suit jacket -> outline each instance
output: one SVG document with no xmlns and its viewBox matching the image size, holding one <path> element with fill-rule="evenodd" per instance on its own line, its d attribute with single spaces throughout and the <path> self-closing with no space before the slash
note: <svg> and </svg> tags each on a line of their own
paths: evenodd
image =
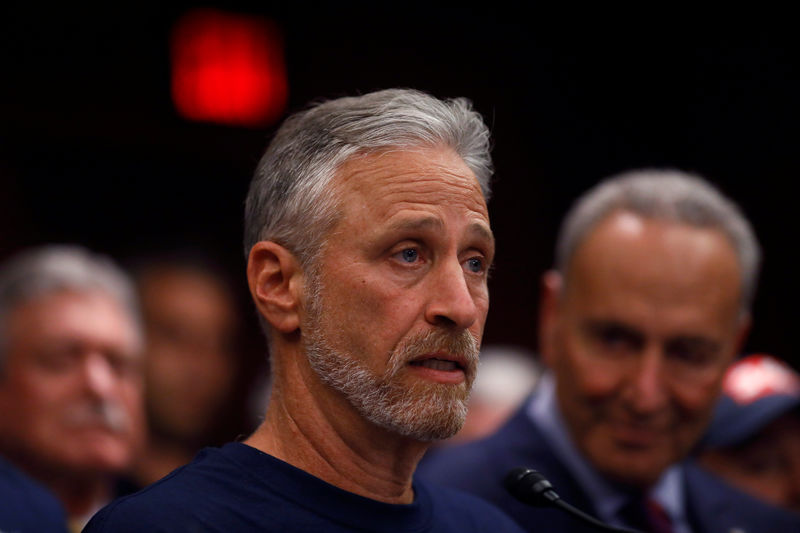
<svg viewBox="0 0 800 533">
<path fill-rule="evenodd" d="M 457 488 L 487 499 L 502 509 L 528 531 L 535 532 L 593 533 L 597 531 L 561 510 L 553 508 L 535 508 L 517 501 L 502 487 L 505 476 L 513 467 L 523 466 L 537 470 L 546 477 L 563 500 L 594 516 L 598 516 L 589 496 L 578 484 L 550 447 L 540 430 L 528 416 L 525 404 L 497 433 L 483 440 L 438 450 L 421 462 L 416 475 L 431 482 Z M 687 461 L 684 466 L 686 505 L 693 533 L 800 533 L 800 516 L 763 503 L 731 487 L 718 478 Z"/>
<path fill-rule="evenodd" d="M 15 531 L 22 532 L 67 533 L 67 520 L 60 503 L 46 488 L 24 474 L 0 456 L 0 531 L 7 532 Z"/>
</svg>

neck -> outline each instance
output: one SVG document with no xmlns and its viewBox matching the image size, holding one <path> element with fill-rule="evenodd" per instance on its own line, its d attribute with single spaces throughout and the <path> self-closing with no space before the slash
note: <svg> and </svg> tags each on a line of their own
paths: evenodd
<svg viewBox="0 0 800 533">
<path fill-rule="evenodd" d="M 102 475 L 86 476 L 79 477 L 64 475 L 56 475 L 43 480 L 48 488 L 52 491 L 61 502 L 67 514 L 70 519 L 85 518 L 111 500 L 113 495 L 112 479 Z"/>
<path fill-rule="evenodd" d="M 344 490 L 387 503 L 409 503 L 413 501 L 412 477 L 417 464 L 427 448 L 427 444 L 394 434 L 367 421 L 337 392 L 320 383 L 309 367 L 290 363 L 306 359 L 300 354 L 292 354 L 296 357 L 284 357 L 290 362 L 289 368 L 275 368 L 275 380 L 264 422 L 245 443 L 284 461 Z"/>
</svg>

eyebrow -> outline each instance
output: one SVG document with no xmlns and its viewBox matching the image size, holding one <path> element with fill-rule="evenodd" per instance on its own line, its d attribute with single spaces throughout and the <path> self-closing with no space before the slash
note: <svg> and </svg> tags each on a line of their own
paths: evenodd
<svg viewBox="0 0 800 533">
<path fill-rule="evenodd" d="M 388 227 L 390 231 L 420 231 L 433 229 L 438 230 L 443 229 L 444 224 L 439 218 L 433 217 L 426 217 L 417 219 L 405 219 L 392 224 Z M 473 222 L 468 226 L 467 231 L 489 242 L 494 246 L 495 242 L 495 238 L 493 232 L 484 224 L 477 222 Z"/>
<path fill-rule="evenodd" d="M 404 219 L 394 223 L 389 226 L 389 231 L 417 231 L 435 229 L 443 229 L 443 223 L 440 219 L 433 217 L 423 217 L 425 218 L 411 219 Z"/>
<path fill-rule="evenodd" d="M 601 336 L 607 333 L 614 332 L 625 336 L 631 340 L 638 342 L 644 342 L 646 335 L 639 330 L 623 323 L 612 320 L 596 319 L 589 319 L 582 323 L 583 330 L 592 336 Z"/>
<path fill-rule="evenodd" d="M 493 233 L 490 228 L 483 224 L 476 222 L 469 225 L 468 231 L 490 242 L 494 246 L 495 242 L 495 238 Z"/>
</svg>

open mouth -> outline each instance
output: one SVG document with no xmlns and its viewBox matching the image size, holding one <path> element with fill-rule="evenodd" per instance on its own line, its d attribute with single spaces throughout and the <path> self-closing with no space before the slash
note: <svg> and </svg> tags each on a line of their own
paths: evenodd
<svg viewBox="0 0 800 533">
<path fill-rule="evenodd" d="M 449 371 L 464 370 L 463 366 L 456 361 L 434 358 L 429 358 L 420 360 L 412 361 L 409 364 L 413 366 L 417 366 L 440 371 Z"/>
</svg>

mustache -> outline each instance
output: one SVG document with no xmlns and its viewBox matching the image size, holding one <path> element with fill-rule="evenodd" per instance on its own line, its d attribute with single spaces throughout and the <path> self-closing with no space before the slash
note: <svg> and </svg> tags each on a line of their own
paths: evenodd
<svg viewBox="0 0 800 533">
<path fill-rule="evenodd" d="M 104 401 L 102 402 L 85 402 L 68 410 L 65 414 L 63 420 L 66 425 L 72 428 L 95 427 L 99 426 L 116 433 L 123 433 L 129 431 L 132 425 L 132 421 L 130 416 L 126 410 L 119 404 L 115 402 Z"/>
<path fill-rule="evenodd" d="M 411 361 L 423 355 L 439 352 L 446 352 L 460 357 L 468 383 L 472 382 L 476 374 L 479 360 L 479 343 L 468 330 L 463 330 L 457 333 L 437 329 L 416 334 L 404 340 L 390 353 L 386 376 L 391 378 Z"/>
</svg>

